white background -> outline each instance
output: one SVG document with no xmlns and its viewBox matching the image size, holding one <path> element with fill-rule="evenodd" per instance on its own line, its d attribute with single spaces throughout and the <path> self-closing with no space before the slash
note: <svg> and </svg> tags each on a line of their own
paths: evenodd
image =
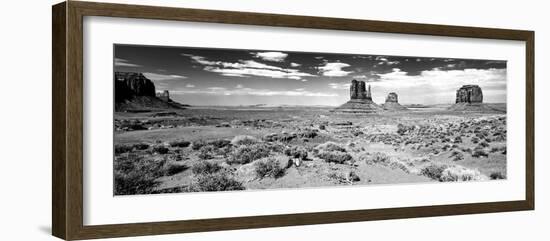
<svg viewBox="0 0 550 241">
<path fill-rule="evenodd" d="M 87 17 L 84 22 L 84 200 L 84 225 L 149 222 L 209 218 L 297 213 L 433 205 L 520 200 L 525 200 L 525 143 L 525 115 L 525 46 L 523 42 L 390 34 L 252 26 L 131 19 L 96 17 Z M 246 49 L 272 49 L 284 51 L 325 52 L 364 54 L 374 54 L 507 60 L 507 89 L 512 90 L 508 93 L 507 122 L 512 128 L 508 128 L 508 140 L 513 140 L 514 145 L 507 148 L 507 180 L 495 182 L 476 182 L 462 183 L 356 186 L 349 188 L 317 188 L 258 191 L 152 195 L 143 195 L 127 197 L 113 197 L 112 159 L 113 153 L 112 143 L 113 117 L 109 110 L 113 108 L 112 61 L 114 43 L 171 46 L 212 47 Z M 222 42 L 215 36 L 225 36 Z M 285 204 L 284 199 L 291 201 L 292 205 Z"/>
<path fill-rule="evenodd" d="M 544 151 L 548 126 L 544 124 L 549 118 L 548 108 L 543 105 L 549 102 L 548 92 L 549 64 L 550 30 L 545 22 L 550 21 L 544 1 L 466 1 L 443 3 L 439 1 L 379 1 L 375 2 L 357 1 L 301 1 L 281 0 L 269 2 L 263 1 L 180 1 L 153 1 L 158 4 L 187 7 L 341 17 L 491 27 L 529 29 L 536 31 L 536 121 L 537 134 L 536 173 L 536 211 L 398 220 L 247 230 L 159 236 L 154 240 L 310 240 L 361 239 L 484 240 L 547 240 L 550 236 L 547 228 L 550 221 L 549 178 L 547 172 L 550 168 Z M 56 240 L 50 236 L 51 202 L 51 75 L 50 6 L 56 1 L 11 1 L 3 4 L 1 17 L 2 35 L 0 47 L 2 77 L 1 90 L 2 115 L 0 119 L 2 161 L 0 176 L 3 190 L 0 200 L 0 240 Z M 152 237 L 128 238 L 128 240 L 152 240 Z M 132 3 L 147 3 L 136 0 Z"/>
</svg>

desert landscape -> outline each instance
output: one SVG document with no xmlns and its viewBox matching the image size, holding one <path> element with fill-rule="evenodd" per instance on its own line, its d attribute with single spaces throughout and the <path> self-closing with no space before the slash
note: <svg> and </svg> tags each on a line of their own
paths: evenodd
<svg viewBox="0 0 550 241">
<path fill-rule="evenodd" d="M 330 106 L 267 105 L 188 105 L 172 100 L 168 90 L 158 91 L 154 83 L 141 73 L 128 73 L 116 72 L 114 76 L 115 87 L 114 142 L 114 195 L 247 190 L 362 185 L 500 180 L 506 178 L 506 103 L 484 103 L 482 89 L 476 85 L 456 86 L 456 102 L 447 104 L 400 104 L 398 93 L 373 93 L 367 82 L 351 80 L 348 89 L 341 92 L 350 99 L 338 107 Z M 385 95 L 385 103 L 375 103 L 371 98 L 375 95 Z"/>
</svg>

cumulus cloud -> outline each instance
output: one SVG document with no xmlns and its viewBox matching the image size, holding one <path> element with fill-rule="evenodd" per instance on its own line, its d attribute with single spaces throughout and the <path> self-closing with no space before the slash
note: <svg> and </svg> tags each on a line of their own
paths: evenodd
<svg viewBox="0 0 550 241">
<path fill-rule="evenodd" d="M 196 86 L 192 84 L 188 84 L 184 87 L 190 88 L 194 88 Z"/>
<path fill-rule="evenodd" d="M 326 62 L 328 63 L 324 63 L 324 65 L 317 68 L 321 71 L 321 72 L 323 76 L 332 77 L 343 77 L 353 73 L 352 71 L 348 71 L 342 70 L 343 68 L 350 67 L 350 65 L 346 63 L 336 62 Z"/>
<path fill-rule="evenodd" d="M 290 67 L 299 67 L 302 65 L 297 63 L 292 62 L 290 65 L 292 66 Z"/>
<path fill-rule="evenodd" d="M 154 81 L 162 81 L 171 80 L 184 79 L 188 78 L 186 76 L 178 75 L 171 75 L 154 73 L 148 72 L 146 72 L 142 74 L 149 79 L 153 80 Z"/>
<path fill-rule="evenodd" d="M 350 83 L 330 83 L 328 84 L 330 88 L 335 89 L 349 89 L 351 85 Z"/>
<path fill-rule="evenodd" d="M 118 67 L 142 67 L 141 65 L 130 63 L 128 60 L 120 58 L 115 58 L 114 65 Z"/>
<path fill-rule="evenodd" d="M 257 53 L 252 53 L 254 57 L 259 58 L 266 61 L 281 62 L 283 62 L 288 55 L 288 54 L 281 52 L 255 52 Z"/>
<path fill-rule="evenodd" d="M 276 66 L 264 64 L 253 60 L 240 60 L 236 62 L 212 61 L 205 58 L 205 57 L 187 54 L 183 54 L 181 55 L 189 57 L 194 61 L 204 66 L 205 71 L 217 73 L 224 76 L 239 77 L 244 77 L 257 76 L 273 78 L 283 78 L 300 80 L 304 77 L 309 77 L 316 76 L 296 69 L 283 68 Z"/>
</svg>

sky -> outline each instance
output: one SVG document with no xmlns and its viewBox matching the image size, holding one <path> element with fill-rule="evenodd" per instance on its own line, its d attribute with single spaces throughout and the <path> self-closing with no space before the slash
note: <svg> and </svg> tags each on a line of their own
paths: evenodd
<svg viewBox="0 0 550 241">
<path fill-rule="evenodd" d="M 352 79 L 364 81 L 371 86 L 373 102 L 383 103 L 389 92 L 397 92 L 400 104 L 445 104 L 454 103 L 457 89 L 466 84 L 479 85 L 482 89 L 485 103 L 506 103 L 506 61 L 447 58 L 434 58 L 427 56 L 400 56 L 298 52 L 271 50 L 257 50 L 125 45 L 115 44 L 114 49 L 114 71 L 140 72 L 154 82 L 157 91 L 169 90 L 172 99 L 181 103 L 193 105 L 223 105 L 228 106 L 251 105 L 287 105 L 338 106 L 349 100 L 349 87 Z"/>
</svg>

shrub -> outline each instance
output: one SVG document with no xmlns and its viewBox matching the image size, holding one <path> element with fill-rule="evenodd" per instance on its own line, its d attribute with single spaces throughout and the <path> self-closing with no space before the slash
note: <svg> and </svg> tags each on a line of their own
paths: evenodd
<svg viewBox="0 0 550 241">
<path fill-rule="evenodd" d="M 114 167 L 114 191 L 115 195 L 122 195 L 145 194 L 151 193 L 158 184 L 156 179 L 164 174 L 164 169 L 165 161 L 145 160 L 141 158 L 130 158 L 128 159 L 123 159 L 115 160 Z"/>
<path fill-rule="evenodd" d="M 195 140 L 197 141 L 193 141 L 191 145 L 192 150 L 199 150 L 199 149 L 207 144 L 205 141 L 201 140 Z"/>
<path fill-rule="evenodd" d="M 171 142 L 168 144 L 172 147 L 177 147 L 184 148 L 190 146 L 191 143 L 189 141 L 181 140 L 175 140 Z"/>
<path fill-rule="evenodd" d="M 366 153 L 366 155 L 362 155 L 360 160 L 364 160 L 366 164 L 372 165 L 373 164 L 382 164 L 386 165 L 389 161 L 389 157 L 385 154 L 380 152 L 377 152 L 373 153 Z"/>
<path fill-rule="evenodd" d="M 347 153 L 343 152 L 333 151 L 320 151 L 316 156 L 321 159 L 322 159 L 327 162 L 337 163 L 341 164 L 347 161 L 351 161 L 353 159 L 351 155 Z"/>
<path fill-rule="evenodd" d="M 309 130 L 309 129 L 299 133 L 298 136 L 302 138 L 315 138 L 318 134 L 316 130 Z"/>
<path fill-rule="evenodd" d="M 242 145 L 237 148 L 231 153 L 230 157 L 227 162 L 231 164 L 233 163 L 244 164 L 249 163 L 253 161 L 261 158 L 268 157 L 270 154 L 269 146 L 265 144 L 258 143 L 253 145 Z"/>
<path fill-rule="evenodd" d="M 137 144 L 133 144 L 133 148 L 137 150 L 145 150 L 149 148 L 150 146 L 149 144 L 145 143 L 135 143 Z"/>
<path fill-rule="evenodd" d="M 435 180 L 437 180 L 439 181 L 443 172 L 447 167 L 446 165 L 441 165 L 431 164 L 421 169 L 420 174 Z"/>
<path fill-rule="evenodd" d="M 360 181 L 360 177 L 353 171 L 350 171 L 348 175 L 348 180 L 350 180 L 352 182 L 356 182 Z"/>
<path fill-rule="evenodd" d="M 445 168 L 445 169 L 441 174 L 440 178 L 438 179 L 442 182 L 449 182 L 466 181 L 481 180 L 485 179 L 484 177 L 479 171 L 465 168 L 461 166 L 453 166 Z"/>
<path fill-rule="evenodd" d="M 217 172 L 217 173 L 198 175 L 188 188 L 190 192 L 191 191 L 195 192 L 214 191 L 224 191 L 243 190 L 246 188 L 238 181 L 229 176 L 226 172 Z"/>
<path fill-rule="evenodd" d="M 455 150 L 455 151 L 452 152 L 450 156 L 451 157 L 453 157 L 453 159 L 451 160 L 456 161 L 462 160 L 464 159 L 464 155 L 460 152 Z"/>
<path fill-rule="evenodd" d="M 259 161 L 254 163 L 254 170 L 257 176 L 257 177 L 261 178 L 268 177 L 277 178 L 283 176 L 285 171 L 281 166 L 280 162 L 276 160 L 273 158 L 268 158 L 267 160 L 263 161 Z"/>
<path fill-rule="evenodd" d="M 493 172 L 490 174 L 490 178 L 491 180 L 506 179 L 506 175 L 505 175 L 501 172 Z"/>
<path fill-rule="evenodd" d="M 479 143 L 479 146 L 483 148 L 488 147 L 489 146 L 488 142 L 484 141 L 483 141 Z"/>
<path fill-rule="evenodd" d="M 165 167 L 165 171 L 164 171 L 166 175 L 171 176 L 179 173 L 184 171 L 189 168 L 188 167 L 184 165 L 182 165 L 170 164 Z"/>
<path fill-rule="evenodd" d="M 198 157 L 203 160 L 210 159 L 214 158 L 215 152 L 216 151 L 215 147 L 214 147 L 210 145 L 205 145 L 200 148 L 199 151 Z"/>
<path fill-rule="evenodd" d="M 481 149 L 477 148 L 473 150 L 472 157 L 478 158 L 481 157 L 487 157 L 490 155 L 483 149 Z"/>
<path fill-rule="evenodd" d="M 479 142 L 479 138 L 477 137 L 472 137 L 471 140 L 472 143 L 477 144 Z"/>
<path fill-rule="evenodd" d="M 333 142 L 328 142 L 321 144 L 317 145 L 315 149 L 318 151 L 328 151 L 330 152 L 335 151 L 342 152 L 346 152 L 346 149 L 337 144 Z"/>
<path fill-rule="evenodd" d="M 240 136 L 235 136 L 230 142 L 231 144 L 235 146 L 244 145 L 252 145 L 260 142 L 258 139 L 252 136 L 242 135 L 238 135 Z"/>
<path fill-rule="evenodd" d="M 284 154 L 291 157 L 295 158 L 299 158 L 302 160 L 306 160 L 308 155 L 307 150 L 303 147 L 297 146 L 293 146 L 284 150 Z"/>
<path fill-rule="evenodd" d="M 218 163 L 207 161 L 202 161 L 194 164 L 191 168 L 193 174 L 197 175 L 212 174 L 217 172 L 221 170 L 222 168 Z"/>
<path fill-rule="evenodd" d="M 134 149 L 133 148 L 131 145 L 117 144 L 114 149 L 116 155 L 117 154 L 118 154 L 130 152 Z"/>
<path fill-rule="evenodd" d="M 219 140 L 215 140 L 208 142 L 208 144 L 213 146 L 217 148 L 223 148 L 227 146 L 231 145 L 231 141 L 223 139 L 217 139 Z"/>
<path fill-rule="evenodd" d="M 163 154 L 167 154 L 169 151 L 170 150 L 166 147 L 162 145 L 158 145 L 158 146 L 153 147 L 153 151 L 154 153 Z"/>
</svg>

